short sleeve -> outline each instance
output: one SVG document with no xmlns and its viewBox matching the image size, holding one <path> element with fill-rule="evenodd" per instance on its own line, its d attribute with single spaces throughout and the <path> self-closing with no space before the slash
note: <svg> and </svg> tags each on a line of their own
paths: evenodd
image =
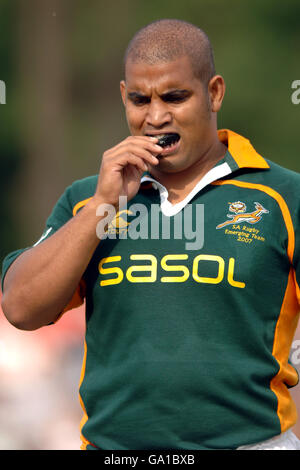
<svg viewBox="0 0 300 470">
<path fill-rule="evenodd" d="M 8 254 L 4 259 L 2 265 L 1 287 L 3 292 L 4 278 L 9 268 L 12 264 L 21 254 L 43 242 L 49 238 L 71 219 L 73 217 L 72 206 L 70 195 L 70 187 L 66 189 L 66 190 L 56 203 L 50 215 L 46 221 L 45 227 L 41 236 L 32 246 L 16 250 Z M 71 300 L 62 313 L 66 311 L 81 305 L 83 303 L 85 290 L 83 281 L 81 281 Z"/>
</svg>

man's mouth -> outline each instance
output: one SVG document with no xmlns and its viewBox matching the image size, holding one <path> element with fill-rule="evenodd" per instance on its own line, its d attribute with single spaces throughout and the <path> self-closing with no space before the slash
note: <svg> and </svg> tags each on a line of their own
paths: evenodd
<svg viewBox="0 0 300 470">
<path fill-rule="evenodd" d="M 161 154 L 156 156 L 159 158 L 161 156 L 168 155 L 172 153 L 177 149 L 178 145 L 177 145 L 180 139 L 180 135 L 177 133 L 162 133 L 164 134 L 155 135 L 155 137 L 159 139 L 158 140 L 157 144 L 164 148 Z M 149 134 L 146 135 L 150 136 Z"/>
</svg>

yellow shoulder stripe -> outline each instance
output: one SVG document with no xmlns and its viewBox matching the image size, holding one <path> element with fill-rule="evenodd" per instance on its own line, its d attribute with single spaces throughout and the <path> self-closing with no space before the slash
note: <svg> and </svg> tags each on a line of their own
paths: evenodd
<svg viewBox="0 0 300 470">
<path fill-rule="evenodd" d="M 295 246 L 295 238 L 294 229 L 290 213 L 287 205 L 283 197 L 276 191 L 270 187 L 260 184 L 245 182 L 237 180 L 226 180 L 222 181 L 215 181 L 210 184 L 217 185 L 226 185 L 226 184 L 258 190 L 264 192 L 276 200 L 281 210 L 288 234 L 288 245 L 287 252 L 289 259 L 292 265 Z"/>
<path fill-rule="evenodd" d="M 73 216 L 75 216 L 79 209 L 87 204 L 87 202 L 91 200 L 93 198 L 91 197 L 86 199 L 85 199 L 79 202 L 74 206 L 73 211 Z"/>
</svg>

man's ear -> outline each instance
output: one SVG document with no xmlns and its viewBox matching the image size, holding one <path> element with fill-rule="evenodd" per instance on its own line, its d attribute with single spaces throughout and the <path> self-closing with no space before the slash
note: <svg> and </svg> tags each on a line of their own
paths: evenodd
<svg viewBox="0 0 300 470">
<path fill-rule="evenodd" d="M 126 104 L 126 85 L 124 80 L 123 79 L 120 83 L 120 89 L 122 100 L 125 107 Z"/>
<path fill-rule="evenodd" d="M 208 85 L 208 90 L 210 99 L 211 111 L 213 112 L 217 112 L 220 110 L 223 100 L 225 92 L 225 82 L 222 76 L 220 75 L 215 75 L 210 81 Z"/>
</svg>

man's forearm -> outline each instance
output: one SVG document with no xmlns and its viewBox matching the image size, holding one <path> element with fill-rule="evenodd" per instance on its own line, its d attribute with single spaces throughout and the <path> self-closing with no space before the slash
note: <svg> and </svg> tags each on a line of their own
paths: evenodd
<svg viewBox="0 0 300 470">
<path fill-rule="evenodd" d="M 92 256 L 99 242 L 96 232 L 96 227 L 101 217 L 96 217 L 96 209 L 100 202 L 92 199 L 79 213 L 48 239 L 36 246 L 26 251 L 17 258 L 8 270 L 5 277 L 2 301 L 2 309 L 9 322 L 21 329 L 32 330 L 48 324 L 56 320 L 59 314 L 71 299 Z"/>
</svg>

